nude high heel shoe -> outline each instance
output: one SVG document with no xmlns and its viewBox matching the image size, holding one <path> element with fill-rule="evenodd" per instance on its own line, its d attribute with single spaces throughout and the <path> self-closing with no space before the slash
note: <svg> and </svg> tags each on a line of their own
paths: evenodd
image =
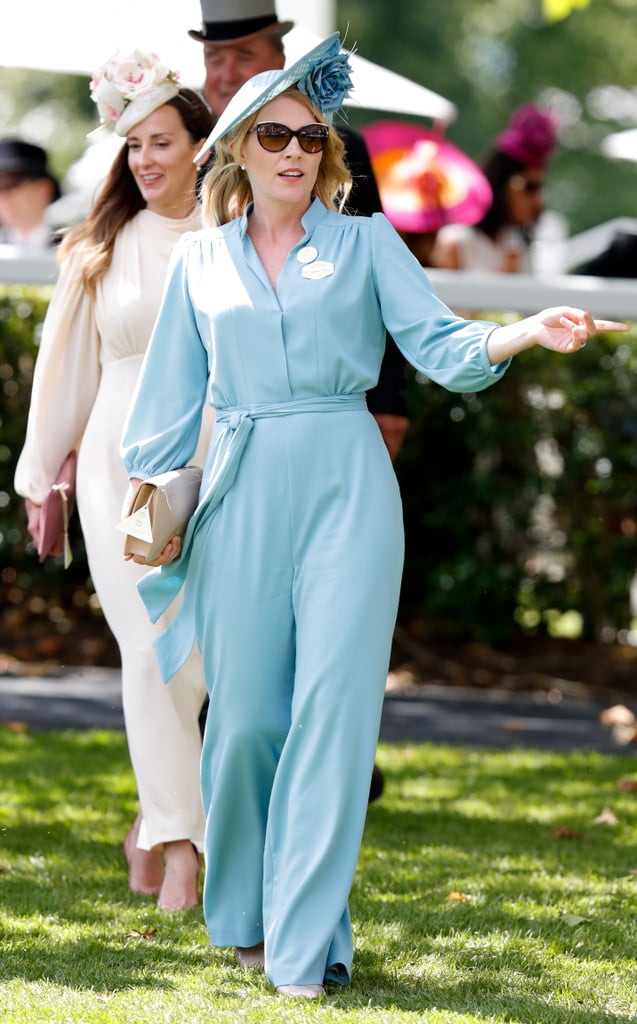
<svg viewBox="0 0 637 1024">
<path fill-rule="evenodd" d="M 289 985 L 277 986 L 276 991 L 277 995 L 300 998 L 313 999 L 318 999 L 325 995 L 325 989 L 322 985 L 316 984 L 311 984 L 307 985 Z"/>
<path fill-rule="evenodd" d="M 245 968 L 264 968 L 264 944 L 261 943 L 251 947 L 234 947 L 234 951 L 236 959 L 239 965 Z"/>
</svg>

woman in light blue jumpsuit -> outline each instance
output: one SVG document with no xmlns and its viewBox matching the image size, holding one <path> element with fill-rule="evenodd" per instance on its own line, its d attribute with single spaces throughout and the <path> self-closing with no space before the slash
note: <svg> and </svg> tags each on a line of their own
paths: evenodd
<svg viewBox="0 0 637 1024">
<path fill-rule="evenodd" d="M 282 994 L 319 995 L 325 980 L 349 982 L 353 950 L 347 903 L 362 837 L 399 592 L 403 553 L 401 504 L 395 475 L 378 427 L 366 407 L 365 392 L 377 382 L 386 328 L 417 370 L 453 391 L 483 390 L 502 376 L 510 354 L 539 341 L 549 347 L 576 348 L 595 328 L 587 313 L 566 327 L 564 313 L 497 330 L 503 342 L 487 341 L 495 325 L 458 318 L 436 298 L 422 269 L 382 214 L 369 218 L 342 216 L 311 195 L 323 154 L 303 151 L 297 135 L 275 154 L 245 128 L 267 120 L 298 128 L 328 122 L 319 99 L 284 90 L 296 81 L 302 89 L 311 64 L 256 76 L 237 93 L 208 141 L 218 143 L 213 185 L 225 174 L 250 185 L 254 201 L 228 223 L 186 236 L 175 250 L 158 319 L 123 440 L 123 455 L 133 481 L 188 463 L 195 449 L 202 405 L 207 401 L 217 409 L 217 421 L 205 468 L 199 505 L 184 537 L 181 557 L 167 564 L 180 542 L 139 585 L 153 619 L 185 584 L 181 614 L 159 641 L 158 651 L 166 678 L 175 672 L 197 638 L 211 698 L 202 759 L 202 789 L 207 816 L 204 909 L 213 944 L 245 948 L 265 943 L 265 970 Z M 262 210 L 288 213 L 285 223 L 299 226 L 274 282 L 266 269 L 274 248 L 264 247 L 258 232 Z M 313 51 L 317 60 L 338 52 L 338 36 Z M 268 200 L 262 197 L 268 161 L 277 169 Z M 331 128 L 325 158 L 336 143 Z"/>
</svg>

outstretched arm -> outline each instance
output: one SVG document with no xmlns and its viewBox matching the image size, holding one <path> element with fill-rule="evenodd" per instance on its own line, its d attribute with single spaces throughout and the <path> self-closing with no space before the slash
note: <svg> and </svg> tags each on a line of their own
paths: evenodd
<svg viewBox="0 0 637 1024">
<path fill-rule="evenodd" d="M 495 328 L 490 334 L 487 343 L 487 351 L 490 364 L 496 365 L 505 361 L 523 351 L 536 345 L 550 350 L 567 354 L 574 352 L 585 346 L 587 340 L 600 331 L 627 331 L 627 325 L 616 321 L 596 320 L 588 311 L 564 306 L 547 309 L 515 323 Z"/>
</svg>

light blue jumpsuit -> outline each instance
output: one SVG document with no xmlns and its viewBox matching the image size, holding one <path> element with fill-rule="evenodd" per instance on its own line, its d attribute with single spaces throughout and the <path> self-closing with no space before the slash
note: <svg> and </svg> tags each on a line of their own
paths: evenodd
<svg viewBox="0 0 637 1024">
<path fill-rule="evenodd" d="M 353 951 L 347 903 L 361 842 L 400 587 L 403 553 L 402 513 L 396 478 L 377 424 L 365 407 L 364 393 L 377 382 L 387 328 L 408 360 L 426 375 L 453 391 L 478 391 L 497 381 L 507 366 L 489 367 L 484 338 L 493 324 L 458 319 L 435 297 L 425 274 L 382 213 L 369 218 L 338 216 L 315 199 L 304 217 L 305 237 L 289 254 L 274 291 L 246 232 L 248 214 L 222 227 L 186 235 L 174 251 L 162 305 L 124 433 L 123 451 L 129 475 L 142 478 L 189 463 L 196 447 L 202 402 L 217 408 L 217 423 L 209 451 L 198 509 L 189 524 L 181 559 L 146 576 L 139 586 L 153 620 L 186 581 L 181 614 L 156 645 L 166 679 L 176 671 L 197 636 L 211 699 L 202 758 L 202 791 L 207 818 L 204 911 L 214 945 L 252 946 L 265 939 L 266 972 L 273 985 L 349 982 Z"/>
</svg>

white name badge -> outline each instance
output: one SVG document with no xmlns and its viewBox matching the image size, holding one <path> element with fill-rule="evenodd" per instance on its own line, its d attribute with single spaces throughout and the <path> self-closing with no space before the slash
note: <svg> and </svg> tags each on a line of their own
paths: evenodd
<svg viewBox="0 0 637 1024">
<path fill-rule="evenodd" d="M 309 264 L 318 258 L 318 250 L 312 245 L 301 248 L 297 254 L 297 261 L 302 264 Z"/>
<path fill-rule="evenodd" d="M 317 280 L 330 276 L 334 273 L 334 264 L 326 261 L 317 261 L 302 267 L 301 276 L 308 279 Z"/>
</svg>

